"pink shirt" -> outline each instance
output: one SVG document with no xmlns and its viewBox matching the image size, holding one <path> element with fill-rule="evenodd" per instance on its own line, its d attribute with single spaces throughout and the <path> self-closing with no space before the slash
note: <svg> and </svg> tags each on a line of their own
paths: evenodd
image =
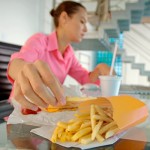
<svg viewBox="0 0 150 150">
<path fill-rule="evenodd" d="M 20 52 L 17 52 L 12 55 L 10 60 L 12 61 L 13 59 L 18 58 L 22 59 L 29 62 L 33 62 L 36 60 L 42 60 L 47 63 L 55 75 L 59 80 L 63 85 L 63 83 L 67 75 L 69 75 L 75 79 L 81 84 L 89 83 L 90 81 L 89 76 L 89 72 L 84 68 L 81 65 L 77 60 L 74 54 L 74 53 L 73 49 L 71 45 L 68 45 L 63 57 L 58 49 L 58 45 L 57 41 L 56 32 L 54 32 L 49 35 L 46 35 L 42 33 L 38 33 L 29 38 L 25 44 L 21 49 Z M 9 80 L 13 83 L 13 81 L 8 75 Z"/>
</svg>

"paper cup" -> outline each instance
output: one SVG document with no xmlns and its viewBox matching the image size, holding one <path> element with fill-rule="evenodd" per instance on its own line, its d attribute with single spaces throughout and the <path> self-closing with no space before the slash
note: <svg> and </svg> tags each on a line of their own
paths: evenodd
<svg viewBox="0 0 150 150">
<path fill-rule="evenodd" d="M 117 96 L 119 93 L 120 86 L 122 77 L 116 76 L 99 76 L 100 82 L 101 92 L 101 96 L 107 97 L 108 96 Z"/>
</svg>

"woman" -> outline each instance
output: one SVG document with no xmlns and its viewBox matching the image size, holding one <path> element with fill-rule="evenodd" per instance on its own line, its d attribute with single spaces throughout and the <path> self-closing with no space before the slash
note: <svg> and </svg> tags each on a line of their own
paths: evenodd
<svg viewBox="0 0 150 150">
<path fill-rule="evenodd" d="M 50 104 L 54 106 L 61 105 L 65 105 L 66 101 L 63 91 L 61 84 L 62 85 L 67 75 L 71 76 L 75 79 L 81 84 L 97 82 L 98 76 L 101 75 L 108 75 L 110 68 L 105 64 L 100 64 L 91 72 L 89 72 L 80 65 L 75 56 L 73 52 L 73 49 L 70 44 L 72 42 L 80 42 L 84 35 L 87 30 L 86 24 L 87 20 L 87 13 L 85 7 L 79 3 L 71 1 L 64 1 L 54 10 L 50 11 L 54 19 L 54 23 L 56 27 L 55 31 L 48 35 L 38 33 L 29 38 L 25 44 L 20 51 L 16 53 L 11 56 L 11 61 L 8 68 L 8 76 L 9 80 L 13 83 L 13 89 L 10 97 L 14 97 L 15 100 L 21 104 L 22 108 L 30 109 L 35 111 L 38 110 L 38 107 L 42 107 L 46 108 Z"/>
</svg>

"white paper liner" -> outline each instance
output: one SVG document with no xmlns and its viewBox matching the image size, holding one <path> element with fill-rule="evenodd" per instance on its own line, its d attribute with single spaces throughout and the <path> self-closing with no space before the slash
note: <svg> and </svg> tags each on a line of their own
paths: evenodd
<svg viewBox="0 0 150 150">
<path fill-rule="evenodd" d="M 96 141 L 93 142 L 86 145 L 82 144 L 80 144 L 77 142 L 57 142 L 57 144 L 61 145 L 68 148 L 71 147 L 75 147 L 83 149 L 87 149 L 101 146 L 110 145 L 116 142 L 119 138 L 125 134 L 125 132 L 123 132 L 110 138 L 101 143 L 100 143 Z M 36 134 L 40 136 L 50 140 L 51 137 L 54 130 L 56 126 L 42 126 L 42 127 L 34 129 L 31 130 L 31 132 Z"/>
<path fill-rule="evenodd" d="M 32 125 L 36 126 L 49 125 L 56 125 L 58 121 L 67 121 L 74 117 L 73 116 L 75 112 L 76 111 L 69 111 L 55 112 L 51 113 L 42 111 L 37 114 L 24 115 L 16 109 L 15 109 L 11 115 L 10 116 L 7 122 L 7 124 L 14 124 L 23 123 Z"/>
</svg>

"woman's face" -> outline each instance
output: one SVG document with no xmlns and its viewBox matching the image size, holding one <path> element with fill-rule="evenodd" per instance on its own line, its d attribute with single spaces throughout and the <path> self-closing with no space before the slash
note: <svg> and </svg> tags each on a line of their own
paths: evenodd
<svg viewBox="0 0 150 150">
<path fill-rule="evenodd" d="M 65 33 L 67 36 L 67 37 L 70 41 L 71 42 L 80 42 L 82 40 L 85 33 L 86 31 L 87 33 L 87 26 L 86 28 L 87 18 L 87 13 L 85 9 L 81 8 L 79 8 L 79 11 L 71 16 L 72 17 L 68 17 L 67 21 L 64 27 Z"/>
</svg>

